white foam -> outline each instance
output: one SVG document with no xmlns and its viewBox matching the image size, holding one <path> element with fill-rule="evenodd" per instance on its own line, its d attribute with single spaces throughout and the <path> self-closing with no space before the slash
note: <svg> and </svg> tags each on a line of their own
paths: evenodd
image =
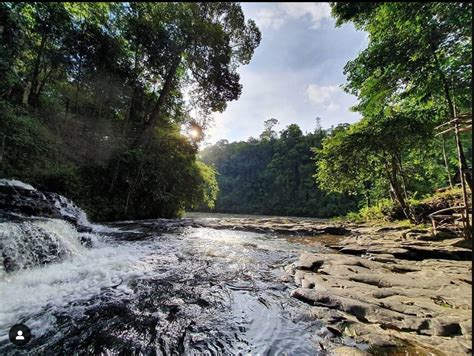
<svg viewBox="0 0 474 356">
<path fill-rule="evenodd" d="M 0 276 L 0 335 L 7 333 L 8 329 L 20 319 L 27 320 L 27 325 L 34 326 L 36 335 L 41 335 L 54 323 L 53 312 L 62 310 L 71 302 L 79 300 L 87 300 L 100 293 L 101 289 L 121 285 L 112 291 L 121 295 L 133 292 L 127 286 L 128 281 L 139 276 L 144 276 L 147 272 L 138 261 L 146 254 L 151 252 L 148 248 L 139 244 L 131 245 L 125 244 L 117 246 L 109 246 L 87 249 L 81 254 L 61 262 L 28 270 L 24 270 Z M 81 307 L 69 309 L 71 313 L 83 313 Z"/>
<path fill-rule="evenodd" d="M 16 180 L 0 179 L 0 185 L 4 185 L 18 187 L 25 189 L 30 190 L 36 191 L 36 189 L 32 186 L 23 182 Z"/>
<path fill-rule="evenodd" d="M 43 219 L 39 220 L 16 222 L 6 222 L 0 223 L 0 248 L 1 252 L 0 259 L 0 266 L 5 267 L 10 266 L 10 268 L 17 269 L 29 268 L 39 264 L 49 263 L 54 262 L 67 257 L 81 254 L 86 248 L 80 244 L 80 236 L 73 226 L 63 220 L 53 219 Z"/>
<path fill-rule="evenodd" d="M 109 233 L 124 232 L 139 233 L 139 231 L 131 230 L 125 230 L 115 227 L 110 227 L 102 225 L 91 223 L 90 222 L 87 226 L 91 228 L 93 232 L 98 233 Z"/>
<path fill-rule="evenodd" d="M 81 254 L 85 251 L 85 247 L 80 243 L 80 235 L 74 227 L 73 225 L 63 220 L 57 219 L 44 219 L 35 221 L 32 224 L 41 228 L 58 238 L 71 255 L 77 255 Z"/>
</svg>

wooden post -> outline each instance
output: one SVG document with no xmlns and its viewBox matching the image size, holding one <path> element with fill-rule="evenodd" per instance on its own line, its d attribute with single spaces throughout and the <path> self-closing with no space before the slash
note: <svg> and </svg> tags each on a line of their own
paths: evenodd
<svg viewBox="0 0 474 356">
<path fill-rule="evenodd" d="M 442 135 L 443 143 L 443 156 L 446 170 L 449 182 L 450 188 L 453 189 L 453 184 L 452 179 L 449 168 L 449 164 L 447 159 L 446 150 L 446 142 L 445 137 L 446 136 Z"/>
<path fill-rule="evenodd" d="M 459 130 L 459 124 L 458 120 L 454 121 L 455 136 L 458 156 L 459 166 L 459 171 L 463 196 L 464 207 L 462 215 L 464 232 L 464 238 L 469 240 L 470 236 L 470 226 L 469 209 L 469 205 L 466 187 L 466 184 L 464 168 L 462 162 L 463 153 L 460 139 Z"/>
</svg>

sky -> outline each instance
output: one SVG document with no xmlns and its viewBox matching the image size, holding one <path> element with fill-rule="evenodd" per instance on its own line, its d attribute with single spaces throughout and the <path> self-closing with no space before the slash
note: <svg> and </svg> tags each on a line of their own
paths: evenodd
<svg viewBox="0 0 474 356">
<path fill-rule="evenodd" d="M 276 118 L 280 124 L 274 128 L 278 131 L 293 123 L 298 124 L 304 132 L 314 131 L 316 123 L 315 117 L 321 117 L 321 124 L 324 129 L 340 123 L 351 123 L 360 119 L 359 113 L 349 112 L 350 107 L 357 103 L 356 98 L 344 92 L 341 86 L 346 80 L 343 71 L 344 65 L 367 46 L 367 36 L 365 32 L 356 31 L 352 25 L 345 25 L 336 28 L 327 3 L 241 3 L 246 18 L 254 19 L 262 34 L 262 39 L 250 63 L 238 69 L 243 87 L 239 100 L 229 102 L 226 110 L 222 113 L 213 113 L 214 123 L 207 131 L 204 146 L 226 138 L 229 142 L 246 140 L 251 136 L 257 138 L 263 130 L 265 119 Z"/>
</svg>

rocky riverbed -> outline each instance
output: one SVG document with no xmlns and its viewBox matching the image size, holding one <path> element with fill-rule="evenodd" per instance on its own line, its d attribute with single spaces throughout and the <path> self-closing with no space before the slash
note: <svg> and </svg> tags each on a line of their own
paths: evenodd
<svg viewBox="0 0 474 356">
<path fill-rule="evenodd" d="M 297 235 L 296 239 L 304 239 L 309 245 L 322 242 L 328 249 L 318 253 L 303 253 L 298 260 L 285 268 L 287 280 L 294 280 L 297 287 L 290 292 L 292 296 L 312 306 L 311 313 L 315 319 L 322 320 L 334 337 L 345 335 L 351 337 L 356 341 L 369 344 L 372 353 L 401 352 L 411 354 L 460 355 L 472 353 L 472 245 L 461 238 L 444 234 L 434 237 L 428 229 L 414 229 L 392 224 L 383 227 L 358 224 L 334 224 L 320 221 L 285 218 L 269 218 L 256 220 L 251 218 L 224 218 L 205 223 L 207 227 L 268 232 L 282 234 Z M 335 352 L 361 354 L 365 352 L 345 347 Z M 340 236 L 327 239 L 327 233 Z"/>
<path fill-rule="evenodd" d="M 302 218 L 205 215 L 195 214 L 183 219 L 162 219 L 115 222 L 104 226 L 89 223 L 83 211 L 64 197 L 39 191 L 21 182 L 7 181 L 0 186 L 0 354 L 14 352 L 7 336 L 8 327 L 19 321 L 31 326 L 35 335 L 28 348 L 35 353 L 62 353 L 78 350 L 95 353 L 196 354 L 208 352 L 212 354 L 233 354 L 241 352 L 254 354 L 337 355 L 384 354 L 405 355 L 467 355 L 472 353 L 472 245 L 460 238 L 447 234 L 432 236 L 429 230 L 385 224 L 374 226 Z"/>
</svg>

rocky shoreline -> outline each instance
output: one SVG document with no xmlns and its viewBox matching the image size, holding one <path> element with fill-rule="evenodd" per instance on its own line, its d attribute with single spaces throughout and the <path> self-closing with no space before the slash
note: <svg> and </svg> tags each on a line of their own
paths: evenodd
<svg viewBox="0 0 474 356">
<path fill-rule="evenodd" d="M 414 229 L 393 224 L 381 227 L 358 224 L 337 224 L 308 220 L 277 218 L 260 219 L 244 218 L 226 218 L 206 221 L 193 220 L 192 225 L 220 229 L 230 229 L 291 235 L 298 235 L 320 241 L 330 251 L 313 254 L 305 253 L 294 263 L 286 268 L 285 282 L 294 281 L 297 287 L 291 292 L 292 296 L 311 305 L 311 316 L 322 321 L 327 325 L 328 339 L 347 336 L 358 342 L 370 345 L 368 352 L 375 354 L 386 354 L 393 352 L 403 354 L 466 355 L 472 352 L 472 246 L 461 238 L 445 235 L 433 236 L 427 229 Z M 370 354 L 355 348 L 343 347 L 332 351 L 337 354 L 349 355 Z M 338 239 L 326 239 L 321 234 L 338 234 Z"/>
<path fill-rule="evenodd" d="M 349 337 L 358 342 L 370 345 L 369 350 L 372 354 L 387 354 L 391 350 L 403 355 L 422 354 L 447 355 L 472 354 L 472 245 L 463 239 L 447 234 L 432 235 L 428 230 L 385 224 L 381 227 L 359 224 L 327 222 L 314 219 L 258 217 L 232 217 L 208 218 L 193 217 L 182 219 L 159 219 L 140 221 L 123 221 L 112 224 L 118 227 L 129 227 L 138 224 L 143 232 L 168 231 L 185 227 L 200 227 L 248 231 L 284 235 L 292 239 L 303 239 L 307 242 L 314 242 L 324 246 L 318 253 L 305 253 L 294 263 L 286 267 L 282 281 L 294 285 L 290 295 L 312 306 L 310 317 L 323 321 L 326 326 L 324 338 L 332 341 L 320 347 L 330 348 L 335 338 Z M 0 220 L 22 219 L 26 216 L 62 218 L 74 224 L 82 231 L 88 228 L 85 213 L 67 199 L 54 193 L 43 193 L 23 183 L 7 181 L 0 185 Z M 355 355 L 367 353 L 355 348 L 343 347 L 332 351 L 336 354 Z"/>
</svg>

